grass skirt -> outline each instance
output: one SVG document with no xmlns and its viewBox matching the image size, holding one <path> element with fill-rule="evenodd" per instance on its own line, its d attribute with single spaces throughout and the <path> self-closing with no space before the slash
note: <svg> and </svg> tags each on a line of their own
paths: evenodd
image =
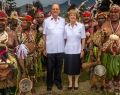
<svg viewBox="0 0 120 95">
<path fill-rule="evenodd" d="M 113 78 L 114 76 L 118 76 L 120 73 L 120 54 L 113 56 L 112 54 L 108 53 L 103 53 L 101 57 L 101 62 L 106 68 L 107 72 L 106 76 L 108 76 L 106 77 L 110 79 Z"/>
</svg>

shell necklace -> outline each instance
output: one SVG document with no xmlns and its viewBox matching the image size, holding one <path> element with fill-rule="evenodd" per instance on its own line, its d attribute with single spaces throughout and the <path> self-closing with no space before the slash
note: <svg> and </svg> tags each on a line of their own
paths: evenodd
<svg viewBox="0 0 120 95">
<path fill-rule="evenodd" d="M 110 26 L 112 30 L 113 34 L 117 34 L 115 33 L 118 31 L 120 24 L 120 20 L 119 23 L 115 31 L 114 31 L 111 21 L 110 22 Z"/>
</svg>

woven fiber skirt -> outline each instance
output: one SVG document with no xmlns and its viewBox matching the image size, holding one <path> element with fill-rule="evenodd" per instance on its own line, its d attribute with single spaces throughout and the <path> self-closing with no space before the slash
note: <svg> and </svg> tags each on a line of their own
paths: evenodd
<svg viewBox="0 0 120 95">
<path fill-rule="evenodd" d="M 80 74 L 81 64 L 80 54 L 65 54 L 64 68 L 64 73 L 70 75 L 79 75 Z"/>
</svg>

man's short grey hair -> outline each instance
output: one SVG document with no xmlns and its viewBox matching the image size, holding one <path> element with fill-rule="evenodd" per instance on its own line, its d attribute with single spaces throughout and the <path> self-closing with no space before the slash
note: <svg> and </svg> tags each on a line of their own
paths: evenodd
<svg viewBox="0 0 120 95">
<path fill-rule="evenodd" d="M 51 7 L 51 9 L 54 5 L 58 5 L 59 9 L 60 8 L 60 4 L 56 3 L 53 3 Z"/>
</svg>

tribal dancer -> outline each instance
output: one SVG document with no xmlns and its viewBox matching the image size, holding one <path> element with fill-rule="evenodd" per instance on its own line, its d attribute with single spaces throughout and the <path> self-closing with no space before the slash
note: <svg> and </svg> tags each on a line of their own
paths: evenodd
<svg viewBox="0 0 120 95">
<path fill-rule="evenodd" d="M 105 21 L 107 17 L 107 14 L 103 12 L 100 13 L 98 13 L 96 17 L 96 19 L 98 23 L 98 25 L 94 27 L 94 32 L 92 36 L 90 37 L 92 44 L 93 48 L 92 53 L 93 51 L 92 55 L 93 54 L 92 56 L 94 60 L 92 61 L 97 62 L 94 66 L 97 66 L 95 65 L 100 64 L 101 52 L 102 45 L 104 40 L 104 35 L 101 29 L 101 28 Z M 91 75 L 91 88 L 94 89 L 98 88 L 98 83 L 99 85 L 101 90 L 104 90 L 105 81 L 103 80 L 105 80 L 105 76 L 100 76 L 102 77 L 95 75 L 95 74 L 93 70 L 95 69 L 93 67 Z"/>
<path fill-rule="evenodd" d="M 15 53 L 15 48 L 18 44 L 16 35 L 17 33 L 18 20 L 16 19 L 10 19 L 9 25 L 10 27 L 8 28 L 11 28 L 7 31 L 8 35 L 7 47 L 8 47 L 10 53 L 14 55 Z"/>
<path fill-rule="evenodd" d="M 6 44 L 7 44 L 8 50 L 8 54 L 10 55 L 8 55 L 10 59 L 11 62 L 15 64 L 13 65 L 17 68 L 15 70 L 14 68 L 15 76 L 13 78 L 15 81 L 15 87 L 10 88 L 17 91 L 17 87 L 16 89 L 17 85 L 17 83 L 19 79 L 18 74 L 19 76 L 18 69 L 18 65 L 17 58 L 15 52 L 16 46 L 18 45 L 17 38 L 16 33 L 17 35 L 17 30 L 18 22 L 17 18 L 10 18 L 10 21 L 8 25 L 9 25 L 9 30 L 7 31 L 8 35 L 8 40 Z"/>
<path fill-rule="evenodd" d="M 15 85 L 16 87 L 16 77 L 17 77 L 16 73 L 16 69 L 15 64 L 14 66 L 15 61 L 12 61 L 14 60 L 10 57 L 8 51 L 9 53 L 9 51 L 6 44 L 8 41 L 8 37 L 9 37 L 7 32 L 5 31 L 6 27 L 6 25 L 7 19 L 5 15 L 2 14 L 4 13 L 0 13 L 0 91 L 2 95 L 6 95 L 8 94 L 10 95 L 11 93 L 11 92 L 14 93 L 15 95 L 15 91 L 13 92 L 12 91 L 12 90 Z"/>
<path fill-rule="evenodd" d="M 112 5 L 110 9 L 109 18 L 103 26 L 102 29 L 103 33 L 104 31 L 105 37 L 105 44 L 104 42 L 103 47 L 102 49 L 104 53 L 103 54 L 102 60 L 102 64 L 106 67 L 107 71 L 106 88 L 107 90 L 111 90 L 110 80 L 113 80 L 114 90 L 114 91 L 116 95 L 120 94 L 120 59 L 119 61 L 120 57 L 120 37 L 119 39 L 120 35 L 120 7 L 117 5 Z"/>
<path fill-rule="evenodd" d="M 19 44 L 17 47 L 16 51 L 18 52 L 16 52 L 19 62 L 19 63 L 21 70 L 20 69 L 22 76 L 21 74 L 21 79 L 26 77 L 31 79 L 32 83 L 33 81 L 32 95 L 35 95 L 35 90 L 34 86 L 35 80 L 35 72 L 36 74 L 35 65 L 36 53 L 35 51 L 36 47 L 35 40 L 36 34 L 35 30 L 34 32 L 30 30 L 31 23 L 32 21 L 32 17 L 28 15 L 24 17 L 23 16 L 23 20 L 21 24 L 22 30 L 21 32 L 20 30 L 17 36 L 18 40 L 18 44 Z M 22 93 L 23 95 L 26 93 Z"/>
<path fill-rule="evenodd" d="M 38 10 L 38 11 L 35 16 L 34 23 L 37 27 L 36 28 L 37 30 L 36 43 L 38 45 L 37 54 L 37 64 L 36 68 L 37 72 L 36 70 L 37 76 L 38 81 L 39 79 L 39 77 L 42 76 L 43 78 L 44 79 L 45 79 L 45 75 L 46 71 L 45 73 L 46 69 L 46 55 L 45 57 L 43 50 L 44 52 L 44 47 L 43 32 L 43 23 L 45 16 L 44 17 L 44 12 L 42 10 Z"/>
<path fill-rule="evenodd" d="M 83 18 L 83 22 L 85 25 L 86 32 L 89 32 L 91 34 L 93 32 L 92 21 L 92 13 L 90 11 L 86 11 L 82 14 Z"/>
<path fill-rule="evenodd" d="M 90 41 L 90 37 L 93 33 L 93 22 L 92 15 L 90 11 L 85 11 L 82 16 L 83 16 L 83 22 L 85 26 L 86 33 L 86 37 L 85 41 L 86 39 L 85 52 L 85 58 L 83 60 L 84 64 L 82 65 L 83 69 L 87 67 L 88 69 L 87 70 L 89 71 L 89 66 L 91 66 L 92 60 L 90 54 L 91 56 L 92 50 L 92 43 Z"/>
<path fill-rule="evenodd" d="M 83 14 L 83 22 L 85 26 L 86 34 L 86 39 L 85 52 L 85 59 L 83 61 L 87 63 L 91 63 L 91 61 L 92 61 L 90 56 L 91 54 L 92 47 L 92 43 L 90 41 L 90 37 L 93 33 L 93 23 L 92 16 L 91 12 L 87 11 L 86 10 Z"/>
</svg>

